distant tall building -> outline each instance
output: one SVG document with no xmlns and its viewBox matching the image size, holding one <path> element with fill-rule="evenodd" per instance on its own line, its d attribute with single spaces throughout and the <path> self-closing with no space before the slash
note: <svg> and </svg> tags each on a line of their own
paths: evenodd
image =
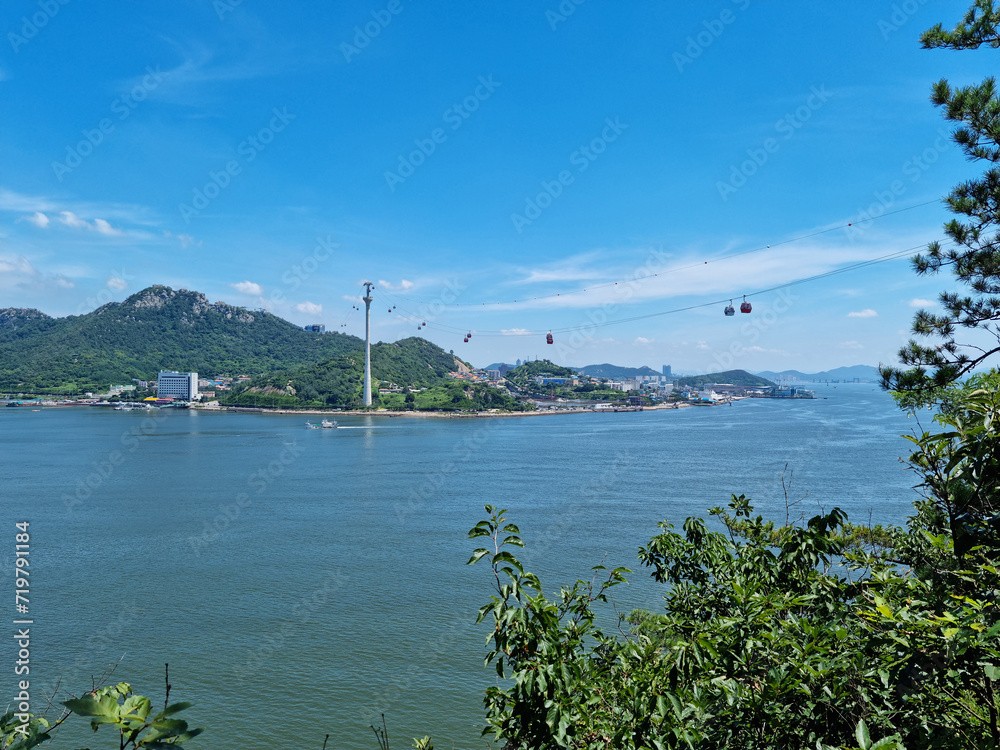
<svg viewBox="0 0 1000 750">
<path fill-rule="evenodd" d="M 667 378 L 672 378 L 671 365 L 664 365 L 662 368 L 662 375 Z"/>
<path fill-rule="evenodd" d="M 518 360 L 517 358 L 515 367 L 517 367 L 521 366 L 522 362 L 519 358 Z"/>
<path fill-rule="evenodd" d="M 157 380 L 157 395 L 161 398 L 175 398 L 189 401 L 196 400 L 198 396 L 198 376 L 196 372 L 188 373 L 182 373 L 170 371 L 160 371 Z"/>
</svg>

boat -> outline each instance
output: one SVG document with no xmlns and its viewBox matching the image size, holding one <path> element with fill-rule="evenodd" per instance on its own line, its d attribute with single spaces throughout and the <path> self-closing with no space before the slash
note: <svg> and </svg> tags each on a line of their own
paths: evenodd
<svg viewBox="0 0 1000 750">
<path fill-rule="evenodd" d="M 339 427 L 338 423 L 335 421 L 331 421 L 327 419 L 323 419 L 320 424 L 315 424 L 307 421 L 306 424 L 309 429 L 331 429 Z"/>
</svg>

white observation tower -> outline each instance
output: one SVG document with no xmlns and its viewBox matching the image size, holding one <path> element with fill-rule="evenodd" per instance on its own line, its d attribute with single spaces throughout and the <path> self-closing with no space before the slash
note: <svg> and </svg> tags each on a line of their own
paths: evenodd
<svg viewBox="0 0 1000 750">
<path fill-rule="evenodd" d="M 365 282 L 364 285 L 366 289 L 365 296 L 363 297 L 366 307 L 365 365 L 363 395 L 364 406 L 372 406 L 371 380 L 370 345 L 370 305 L 373 300 L 371 294 L 371 290 L 374 285 L 370 282 Z"/>
</svg>

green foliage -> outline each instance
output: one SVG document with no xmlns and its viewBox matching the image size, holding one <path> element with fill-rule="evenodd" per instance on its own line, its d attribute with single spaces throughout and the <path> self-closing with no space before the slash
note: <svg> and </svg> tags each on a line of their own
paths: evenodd
<svg viewBox="0 0 1000 750">
<path fill-rule="evenodd" d="M 30 716 L 27 722 L 23 722 L 15 716 L 14 711 L 9 711 L 0 717 L 0 750 L 29 750 L 50 739 L 52 725 L 43 717 Z"/>
<path fill-rule="evenodd" d="M 1000 472 L 1000 374 L 993 372 L 952 391 L 938 419 L 940 429 L 913 437 L 914 451 L 909 460 L 925 492 L 907 529 L 851 526 L 838 508 L 799 524 L 778 525 L 754 514 L 749 498 L 733 495 L 727 508 L 712 508 L 710 521 L 689 517 L 679 532 L 666 522 L 638 555 L 665 589 L 663 611 L 630 613 L 626 630 L 616 638 L 597 629 L 594 608 L 627 571 L 616 568 L 600 585 L 581 581 L 552 601 L 543 595 L 540 579 L 525 569 L 509 548 L 523 546 L 518 528 L 495 507 L 469 534 L 493 542 L 474 551 L 470 564 L 487 557 L 493 570 L 494 594 L 478 615 L 494 622 L 487 659 L 509 683 L 486 691 L 487 731 L 519 748 L 873 748 L 1000 748 L 996 682 L 1000 677 Z"/>
<path fill-rule="evenodd" d="M 722 383 L 746 387 L 767 386 L 775 386 L 774 382 L 751 374 L 743 370 L 732 370 L 697 376 L 691 376 L 678 379 L 677 384 L 681 386 L 697 386 L 707 383 Z"/>
<path fill-rule="evenodd" d="M 538 375 L 556 377 L 576 377 L 576 371 L 566 367 L 559 366 L 547 360 L 535 360 L 523 364 L 506 373 L 505 378 L 508 382 L 519 388 L 535 388 L 534 378 Z"/>
<path fill-rule="evenodd" d="M 64 705 L 75 714 L 89 718 L 94 733 L 105 723 L 119 730 L 120 748 L 145 748 L 152 750 L 181 749 L 184 743 L 201 733 L 203 729 L 189 729 L 186 721 L 171 717 L 189 707 L 191 703 L 181 702 L 167 705 L 159 712 L 152 715 L 152 702 L 148 697 L 134 694 L 130 685 L 124 682 L 101 688 L 78 698 L 65 701 Z M 169 684 L 165 703 L 169 702 Z"/>
<path fill-rule="evenodd" d="M 405 403 L 418 410 L 477 410 L 495 408 L 509 411 L 524 408 L 518 402 L 494 388 L 453 379 L 449 374 L 458 367 L 456 358 L 422 338 L 412 337 L 393 343 L 378 343 L 371 347 L 373 394 L 377 392 L 379 380 L 399 386 L 428 389 L 414 394 L 412 400 L 402 394 L 385 396 L 382 405 L 388 408 L 402 409 Z M 242 406 L 263 406 L 283 408 L 358 408 L 362 405 L 364 369 L 363 349 L 315 364 L 267 374 L 256 378 L 220 398 L 220 404 Z"/>
<path fill-rule="evenodd" d="M 203 294 L 154 285 L 119 303 L 110 303 L 84 315 L 53 319 L 33 311 L 0 310 L 0 391 L 71 393 L 106 389 L 110 384 L 128 384 L 131 378 L 152 379 L 160 369 L 194 371 L 203 377 L 257 373 L 318 361 L 349 351 L 361 349 L 363 342 L 355 337 L 337 334 L 321 335 L 307 332 L 271 314 L 218 303 L 210 304 Z"/>
<path fill-rule="evenodd" d="M 1000 226 L 1000 132 L 995 125 L 1000 115 L 1000 98 L 993 76 L 979 84 L 954 88 L 944 78 L 932 86 L 931 102 L 942 109 L 946 120 L 958 124 L 952 137 L 971 162 L 985 162 L 986 171 L 979 177 L 956 186 L 946 199 L 950 210 L 961 217 L 950 221 L 944 227 L 947 243 L 932 242 L 925 253 L 912 259 L 917 274 L 935 274 L 948 268 L 971 293 L 944 292 L 938 296 L 943 313 L 920 310 L 913 319 L 913 334 L 938 341 L 928 346 L 912 340 L 898 352 L 902 362 L 912 369 L 883 368 L 882 375 L 884 386 L 895 391 L 917 391 L 944 387 L 1000 351 L 1000 345 L 989 347 L 962 345 L 956 338 L 958 329 L 981 329 L 997 337 L 994 323 L 1000 319 L 1000 248 L 997 230 Z M 992 0 L 976 0 L 960 23 L 950 32 L 939 24 L 922 34 L 923 48 L 961 50 L 1000 46 L 1000 14 Z"/>
</svg>

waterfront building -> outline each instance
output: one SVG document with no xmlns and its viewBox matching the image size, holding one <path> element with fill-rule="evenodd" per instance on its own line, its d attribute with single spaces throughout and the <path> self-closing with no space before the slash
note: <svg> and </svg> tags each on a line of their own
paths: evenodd
<svg viewBox="0 0 1000 750">
<path fill-rule="evenodd" d="M 198 398 L 198 373 L 182 373 L 171 371 L 160 371 L 157 380 L 157 395 L 162 398 L 166 397 L 192 401 Z"/>
</svg>

